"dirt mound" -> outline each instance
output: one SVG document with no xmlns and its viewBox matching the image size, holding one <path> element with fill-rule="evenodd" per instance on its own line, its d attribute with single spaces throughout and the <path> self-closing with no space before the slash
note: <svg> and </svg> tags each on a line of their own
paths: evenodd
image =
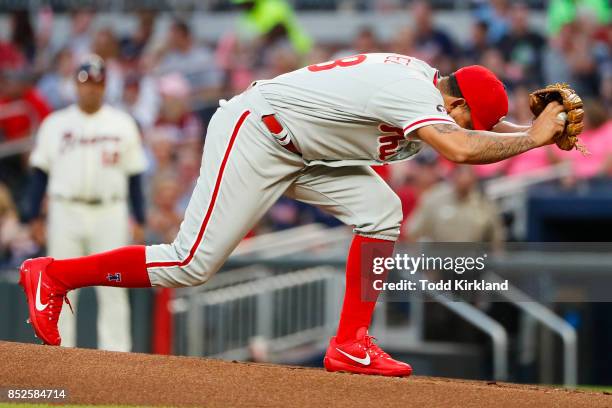
<svg viewBox="0 0 612 408">
<path fill-rule="evenodd" d="M 65 388 L 68 392 L 67 403 L 226 407 L 357 407 L 362 406 L 397 407 L 509 407 L 612 407 L 612 395 L 539 387 L 421 377 L 402 379 L 331 373 L 318 369 L 219 361 L 209 359 L 108 352 L 0 342 L 0 388 Z"/>
</svg>

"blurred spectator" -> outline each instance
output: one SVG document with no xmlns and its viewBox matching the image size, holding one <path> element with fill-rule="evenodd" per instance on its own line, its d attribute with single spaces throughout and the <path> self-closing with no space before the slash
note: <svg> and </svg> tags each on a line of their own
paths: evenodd
<svg viewBox="0 0 612 408">
<path fill-rule="evenodd" d="M 76 61 L 82 61 L 91 51 L 92 36 L 91 36 L 90 31 L 94 15 L 91 9 L 78 9 L 72 13 L 71 20 L 71 32 L 68 38 L 67 42 L 64 46 L 70 49 Z"/>
<path fill-rule="evenodd" d="M 156 69 L 156 74 L 163 75 L 174 73 L 179 73 L 188 80 L 190 94 L 197 100 L 209 102 L 215 99 L 219 94 L 223 79 L 222 72 L 217 65 L 213 53 L 205 46 L 197 45 L 195 40 L 187 23 L 176 19 L 171 25 L 161 59 Z"/>
<path fill-rule="evenodd" d="M 130 36 L 122 39 L 119 46 L 120 50 L 119 62 L 121 71 L 123 75 L 123 83 L 120 102 L 116 105 L 128 112 L 134 117 L 141 128 L 147 129 L 153 125 L 157 117 L 160 101 L 155 77 L 151 75 L 150 68 L 147 64 L 152 62 L 144 55 L 149 45 L 153 32 L 155 20 L 155 13 L 143 11 L 138 14 L 139 25 L 136 31 Z"/>
<path fill-rule="evenodd" d="M 11 42 L 20 52 L 26 59 L 27 63 L 31 64 L 34 62 L 36 51 L 36 42 L 33 28 L 30 20 L 30 16 L 27 10 L 14 11 L 10 16 L 11 28 Z"/>
<path fill-rule="evenodd" d="M 122 59 L 138 60 L 144 53 L 149 44 L 151 38 L 153 34 L 155 23 L 155 13 L 150 11 L 141 11 L 137 14 L 138 22 L 138 27 L 131 35 L 124 37 L 120 40 L 120 54 Z"/>
<path fill-rule="evenodd" d="M 442 168 L 441 168 L 438 155 L 432 148 L 425 147 L 415 159 L 405 163 L 403 166 L 388 166 L 392 171 L 388 181 L 390 185 L 399 197 L 402 204 L 403 220 L 404 221 L 410 218 L 420 198 L 434 186 L 442 180 Z M 401 229 L 402 238 L 406 231 Z"/>
<path fill-rule="evenodd" d="M 149 162 L 150 164 L 148 172 L 149 182 L 146 184 L 150 186 L 155 184 L 156 178 L 168 178 L 173 176 L 175 171 L 175 156 L 176 140 L 174 132 L 164 127 L 151 128 L 145 135 L 145 143 L 149 148 Z"/>
<path fill-rule="evenodd" d="M 0 183 L 0 266 L 7 267 L 14 267 L 19 264 L 25 259 L 39 253 L 40 248 L 32 238 L 31 240 L 29 231 L 19 223 L 19 217 L 16 206 L 9 190 L 6 185 Z M 41 231 L 32 231 L 32 235 L 36 237 Z"/>
<path fill-rule="evenodd" d="M 215 57 L 218 65 L 225 72 L 225 82 L 226 94 L 231 95 L 238 94 L 244 90 L 256 79 L 254 70 L 256 63 L 258 50 L 251 46 L 246 41 L 241 41 L 236 34 L 232 32 L 225 35 L 221 38 L 218 44 Z"/>
<path fill-rule="evenodd" d="M 147 129 L 154 125 L 159 109 L 160 101 L 155 79 L 147 75 L 142 75 L 137 72 L 130 72 L 124 77 L 122 98 L 118 106 L 123 110 L 131 114 L 141 128 Z"/>
<path fill-rule="evenodd" d="M 239 23 L 239 31 L 246 40 L 261 40 L 263 46 L 270 46 L 279 42 L 288 41 L 297 53 L 303 55 L 308 53 L 312 45 L 312 41 L 299 25 L 290 4 L 284 0 L 232 0 L 232 2 L 240 7 L 244 12 Z"/>
<path fill-rule="evenodd" d="M 253 80 L 272 77 L 305 65 L 360 53 L 391 51 L 424 59 L 443 72 L 451 72 L 458 65 L 482 64 L 493 70 L 507 84 L 510 100 L 509 121 L 527 125 L 533 120 L 527 104 L 528 93 L 543 82 L 568 82 L 582 95 L 594 95 L 602 102 L 608 118 L 612 110 L 612 60 L 610 56 L 612 30 L 603 24 L 610 21 L 610 6 L 603 0 L 552 0 L 549 7 L 550 23 L 558 27 L 553 38 L 543 38 L 528 23 L 528 2 L 478 1 L 466 46 L 461 49 L 435 23 L 435 15 L 429 1 L 410 1 L 411 24 L 394 31 L 389 41 L 377 36 L 379 26 L 361 27 L 348 43 L 314 44 L 298 25 L 292 10 L 285 0 L 231 0 L 243 10 L 237 29 L 222 36 L 214 52 L 198 40 L 184 21 L 173 20 L 159 53 L 152 49 L 156 15 L 152 12 L 139 12 L 133 16 L 134 29 L 118 38 L 111 28 L 96 29 L 93 18 L 98 16 L 90 8 L 73 12 L 63 48 L 53 47 L 51 35 L 62 29 L 50 7 L 42 8 L 35 14 L 20 12 L 9 16 L 11 30 L 6 37 L 10 42 L 0 42 L 0 138 L 13 140 L 29 134 L 46 114 L 45 99 L 54 110 L 74 102 L 73 66 L 85 55 L 95 51 L 104 56 L 108 66 L 108 100 L 132 114 L 142 128 L 146 146 L 154 164 L 147 174 L 151 200 L 156 196 L 167 206 L 170 199 L 157 191 L 171 179 L 179 188 L 175 206 L 179 213 L 185 208 L 190 190 L 198 175 L 204 131 L 202 122 L 210 109 L 216 108 L 217 97 L 241 93 Z M 524 177 L 561 160 L 572 161 L 580 175 L 591 177 L 609 173 L 608 143 L 609 124 L 597 125 L 589 124 L 583 139 L 594 155 L 587 160 L 573 152 L 558 152 L 554 146 L 533 150 L 504 162 L 471 168 L 481 179 L 512 175 Z M 454 172 L 455 166 L 426 150 L 414 160 L 400 165 L 376 167 L 401 198 L 405 215 L 409 214 L 422 198 L 431 194 L 431 187 Z M 274 207 L 260 230 L 283 228 L 314 221 L 332 224 L 313 208 L 286 200 Z M 19 208 L 24 173 L 21 155 L 0 161 L 0 180 L 6 180 Z M 381 8 L 402 4 L 402 0 L 385 0 L 373 6 Z M 37 86 L 40 96 L 31 87 L 32 78 L 39 78 Z M 597 123 L 596 114 L 588 111 L 589 122 Z M 155 207 L 156 215 L 167 212 Z"/>
<path fill-rule="evenodd" d="M 32 85 L 32 74 L 28 72 L 27 67 L 20 70 L 0 72 L 0 142 L 9 141 L 14 141 L 32 136 L 40 123 L 50 112 L 50 108 L 44 99 Z M 0 158 L 0 181 L 7 185 L 16 198 L 22 197 L 27 182 L 25 155 L 19 153 L 14 155 Z"/>
<path fill-rule="evenodd" d="M 51 6 L 38 6 L 34 25 L 36 30 L 35 34 L 36 50 L 33 65 L 33 69 L 36 74 L 42 76 L 46 72 L 51 69 L 58 50 L 52 45 L 54 19 L 54 15 Z"/>
<path fill-rule="evenodd" d="M 407 26 L 396 32 L 391 41 L 390 50 L 395 53 L 417 57 L 416 52 L 415 46 L 416 42 L 414 30 L 411 27 Z"/>
<path fill-rule="evenodd" d="M 526 4 L 522 2 L 518 2 L 511 5 L 510 20 L 510 31 L 502 37 L 498 44 L 499 48 L 503 54 L 506 62 L 516 65 L 521 71 L 521 78 L 541 84 L 542 80 L 541 64 L 542 60 L 542 50 L 546 43 L 544 38 L 539 34 L 529 28 L 529 10 Z"/>
<path fill-rule="evenodd" d="M 562 27 L 558 33 L 549 40 L 549 46 L 544 54 L 543 66 L 545 83 L 562 82 L 570 83 L 580 95 L 587 96 L 596 94 L 599 88 L 598 75 L 593 43 L 585 27 L 579 27 L 575 22 Z"/>
<path fill-rule="evenodd" d="M 53 65 L 53 70 L 43 75 L 37 85 L 39 91 L 49 103 L 54 110 L 60 109 L 72 104 L 76 101 L 76 87 L 74 83 L 74 75 L 75 65 L 71 50 L 66 48 L 59 51 L 55 57 Z"/>
<path fill-rule="evenodd" d="M 47 102 L 44 98 L 34 87 L 32 83 L 32 74 L 26 69 L 22 70 L 4 71 L 0 76 L 0 140 L 13 140 L 29 136 L 34 132 L 38 125 L 51 111 Z"/>
<path fill-rule="evenodd" d="M 576 150 L 568 151 L 555 150 L 555 156 L 561 160 L 570 163 L 572 167 L 572 177 L 579 179 L 584 179 L 602 176 L 612 176 L 612 121 L 601 103 L 595 100 L 587 100 L 585 103 L 585 130 L 580 136 L 581 140 L 592 154 L 585 156 Z"/>
<path fill-rule="evenodd" d="M 147 148 L 146 152 L 149 167 L 145 173 L 145 182 L 143 183 L 145 190 L 146 202 L 151 203 L 154 201 L 154 188 L 160 180 L 176 179 L 176 148 L 177 144 L 173 133 L 168 128 L 150 128 L 145 134 L 144 144 Z"/>
<path fill-rule="evenodd" d="M 298 55 L 293 50 L 291 47 L 283 46 L 277 46 L 272 49 L 266 54 L 266 58 L 263 69 L 257 75 L 258 78 L 273 78 L 277 76 L 294 70 L 300 68 L 300 63 Z"/>
<path fill-rule="evenodd" d="M 370 27 L 362 27 L 358 32 L 349 48 L 344 49 L 336 53 L 331 59 L 336 59 L 359 54 L 380 52 L 380 45 L 374 30 Z M 324 61 L 324 59 L 316 62 Z"/>
<path fill-rule="evenodd" d="M 5 42 L 0 40 L 0 71 L 9 70 L 13 70 L 25 66 L 26 62 L 25 56 L 21 52 L 15 45 L 9 42 Z"/>
<path fill-rule="evenodd" d="M 0 39 L 0 71 L 8 70 L 12 71 L 23 68 L 30 63 L 35 51 L 32 47 L 32 29 L 27 12 L 19 11 L 13 13 L 10 17 L 10 33 L 6 42 Z"/>
<path fill-rule="evenodd" d="M 186 79 L 179 73 L 173 73 L 161 77 L 158 82 L 158 87 L 161 99 L 159 113 L 154 126 L 157 128 L 163 128 L 172 133 L 175 140 L 181 144 L 201 142 L 202 136 L 202 126 L 199 119 L 191 110 L 189 97 L 190 91 L 190 86 Z"/>
<path fill-rule="evenodd" d="M 548 27 L 551 34 L 556 34 L 567 24 L 574 22 L 579 11 L 585 11 L 590 12 L 597 17 L 597 23 L 604 25 L 610 23 L 612 16 L 611 6 L 609 0 L 550 0 L 548 7 Z"/>
<path fill-rule="evenodd" d="M 172 242 L 178 232 L 180 224 L 182 220 L 182 214 L 177 211 L 178 200 L 180 192 L 180 188 L 175 179 L 170 177 L 164 177 L 156 180 L 153 186 L 153 207 L 149 212 L 147 218 L 148 222 L 146 242 L 151 243 L 155 243 Z"/>
<path fill-rule="evenodd" d="M 0 183 L 0 264 L 5 264 L 11 257 L 11 245 L 15 240 L 19 232 L 19 219 L 16 207 L 12 199 L 10 191 L 4 184 Z"/>
<path fill-rule="evenodd" d="M 601 100 L 605 107 L 607 111 L 608 117 L 612 116 L 612 63 L 607 63 L 603 70 L 602 76 L 602 80 L 600 86 L 600 92 Z"/>
<path fill-rule="evenodd" d="M 517 84 L 509 98 L 509 116 L 512 122 L 516 124 L 527 126 L 531 124 L 534 116 L 529 107 L 529 94 L 540 86 L 538 84 L 530 82 L 525 82 Z"/>
<path fill-rule="evenodd" d="M 419 203 L 405 226 L 409 239 L 439 242 L 491 242 L 497 245 L 504 241 L 504 232 L 499 212 L 493 203 L 478 189 L 476 175 L 471 167 L 463 165 L 456 167 L 452 174 L 450 182 L 443 182 L 421 197 Z"/>
<path fill-rule="evenodd" d="M 418 54 L 416 56 L 437 68 L 442 72 L 452 72 L 454 68 L 455 47 L 448 34 L 440 29 L 435 27 L 432 18 L 432 11 L 428 1 L 421 0 L 415 0 L 411 6 L 411 15 L 414 20 L 414 24 L 416 36 L 416 49 Z"/>
<path fill-rule="evenodd" d="M 475 15 L 476 19 L 487 23 L 488 27 L 488 38 L 491 43 L 497 43 L 509 30 L 509 5 L 507 0 L 479 0 Z"/>
<path fill-rule="evenodd" d="M 191 146 L 183 146 L 179 152 L 177 158 L 177 175 L 176 184 L 180 187 L 179 194 L 178 206 L 177 210 L 182 214 L 184 214 L 196 184 L 200 171 L 202 159 L 202 151 L 201 147 L 195 148 Z"/>
<path fill-rule="evenodd" d="M 503 82 L 505 86 L 511 90 L 513 90 L 514 85 L 522 80 L 520 68 L 507 64 L 502 53 L 499 49 L 490 47 L 481 55 L 481 59 L 478 63 L 488 68 Z"/>
<path fill-rule="evenodd" d="M 124 78 L 122 69 L 118 59 L 119 55 L 119 45 L 118 40 L 112 29 L 108 28 L 102 28 L 95 33 L 91 47 L 93 52 L 101 57 L 105 61 L 106 71 L 106 89 L 105 98 L 106 102 L 112 105 L 119 105 L 123 96 Z"/>
<path fill-rule="evenodd" d="M 427 192 L 444 178 L 444 171 L 441 165 L 440 158 L 436 151 L 429 147 L 425 147 L 414 160 L 407 162 L 410 166 L 406 169 L 406 175 L 414 186 L 415 192 L 417 199 Z"/>
<path fill-rule="evenodd" d="M 318 63 L 332 59 L 332 56 L 330 52 L 326 47 L 320 46 L 314 46 L 306 57 L 305 62 L 304 60 L 304 65 L 309 65 L 313 64 Z"/>
<path fill-rule="evenodd" d="M 477 20 L 473 24 L 471 30 L 471 36 L 467 44 L 464 48 L 462 57 L 463 61 L 462 65 L 470 65 L 481 59 L 482 55 L 489 47 L 488 34 L 488 26 L 486 22 Z"/>
<path fill-rule="evenodd" d="M 376 33 L 373 28 L 369 27 L 363 27 L 359 32 L 353 42 L 354 54 L 371 53 L 380 52 L 380 45 Z"/>
</svg>

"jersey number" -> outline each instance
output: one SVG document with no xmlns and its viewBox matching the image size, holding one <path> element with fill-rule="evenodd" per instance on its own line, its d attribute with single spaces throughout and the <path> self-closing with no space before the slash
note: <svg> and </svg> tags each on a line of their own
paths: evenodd
<svg viewBox="0 0 612 408">
<path fill-rule="evenodd" d="M 367 56 L 363 54 L 347 57 L 333 61 L 326 62 L 318 64 L 314 64 L 307 67 L 308 70 L 312 72 L 317 72 L 324 71 L 332 69 L 336 67 L 348 67 L 360 64 L 361 63 L 366 60 Z"/>
<path fill-rule="evenodd" d="M 394 127 L 386 124 L 379 125 L 379 130 L 386 135 L 378 136 L 378 149 L 379 159 L 382 161 L 386 161 L 390 157 L 397 153 L 400 148 L 400 142 L 404 140 L 404 136 L 403 129 Z"/>
<path fill-rule="evenodd" d="M 102 154 L 102 162 L 104 166 L 113 166 L 117 164 L 119 162 L 120 156 L 119 152 L 113 151 L 115 152 L 103 151 Z"/>
</svg>

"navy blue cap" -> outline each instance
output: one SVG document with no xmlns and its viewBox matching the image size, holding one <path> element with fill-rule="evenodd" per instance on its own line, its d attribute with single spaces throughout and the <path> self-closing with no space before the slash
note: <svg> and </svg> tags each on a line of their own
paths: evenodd
<svg viewBox="0 0 612 408">
<path fill-rule="evenodd" d="M 76 80 L 81 83 L 89 81 L 100 83 L 105 81 L 106 75 L 106 71 L 104 62 L 102 58 L 94 54 L 87 57 L 84 61 L 78 68 L 76 72 Z"/>
</svg>

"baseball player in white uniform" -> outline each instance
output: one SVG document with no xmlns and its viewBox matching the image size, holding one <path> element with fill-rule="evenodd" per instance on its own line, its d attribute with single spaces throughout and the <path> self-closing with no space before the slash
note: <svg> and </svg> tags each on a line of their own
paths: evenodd
<svg viewBox="0 0 612 408">
<path fill-rule="evenodd" d="M 427 143 L 448 159 L 461 163 L 491 163 L 551 143 L 554 135 L 563 130 L 563 123 L 555 118 L 564 108 L 552 102 L 530 127 L 520 127 L 502 120 L 507 111 L 508 101 L 503 85 L 491 72 L 480 66 L 465 67 L 447 77 L 440 77 L 437 71 L 422 61 L 403 55 L 379 53 L 358 55 L 306 67 L 270 80 L 258 81 L 242 94 L 220 104 L 209 125 L 203 155 L 201 173 L 177 237 L 173 243 L 146 247 L 134 246 L 86 257 L 64 260 L 41 258 L 26 261 L 21 267 L 21 282 L 29 302 L 31 321 L 36 332 L 47 344 L 61 344 L 55 323 L 63 300 L 68 290 L 91 285 L 131 287 L 179 287 L 203 284 L 218 270 L 244 235 L 282 194 L 321 207 L 352 227 L 355 234 L 348 254 L 346 270 L 346 290 L 337 335 L 331 339 L 324 361 L 326 370 L 407 377 L 413 371 L 409 365 L 393 359 L 378 347 L 367 331 L 375 304 L 375 298 L 361 296 L 361 266 L 371 267 L 373 252 L 378 256 L 391 255 L 399 232 L 402 213 L 399 198 L 369 166 L 410 159 Z"/>
<path fill-rule="evenodd" d="M 49 197 L 47 254 L 59 259 L 85 255 L 127 245 L 130 239 L 128 205 L 128 191 L 132 201 L 135 217 L 140 225 L 145 221 L 139 176 L 146 168 L 145 156 L 135 121 L 127 114 L 103 103 L 105 88 L 105 69 L 102 59 L 92 55 L 76 71 L 78 102 L 47 117 L 40 127 L 35 147 L 30 157 L 30 164 L 34 168 L 33 209 L 37 217 L 45 190 Z M 97 287 L 98 313 L 98 348 L 126 352 L 131 349 L 131 331 L 128 292 L 124 288 Z M 76 343 L 76 319 L 69 309 L 64 311 L 58 320 L 64 346 L 74 347 Z M 77 291 L 69 294 L 72 305 L 76 303 Z"/>
</svg>

